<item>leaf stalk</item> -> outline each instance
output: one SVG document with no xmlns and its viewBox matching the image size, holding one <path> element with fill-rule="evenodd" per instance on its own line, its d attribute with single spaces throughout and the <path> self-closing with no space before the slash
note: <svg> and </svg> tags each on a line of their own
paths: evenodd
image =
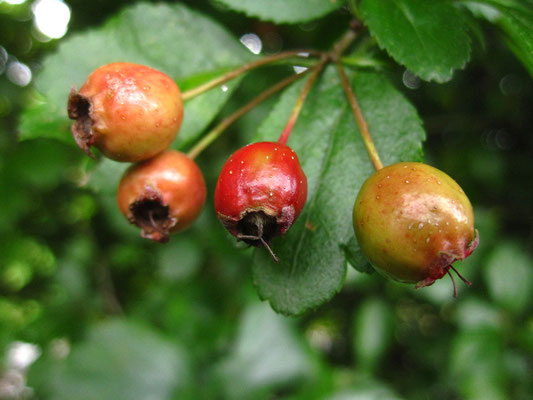
<svg viewBox="0 0 533 400">
<path fill-rule="evenodd" d="M 249 102 L 224 119 L 214 128 L 208 133 L 186 154 L 192 159 L 196 157 L 215 140 L 231 125 L 242 116 L 266 99 L 272 95 L 278 92 L 292 83 L 306 75 L 307 71 L 299 74 L 295 74 L 288 77 L 267 89 L 261 93 Z"/>
<path fill-rule="evenodd" d="M 363 115 L 354 93 L 345 72 L 344 68 L 340 62 L 336 62 L 336 66 L 341 81 L 341 85 L 344 90 L 357 124 L 368 154 L 371 161 L 376 171 L 382 169 L 383 166 L 376 148 L 370 133 L 368 125 Z"/>
<path fill-rule="evenodd" d="M 286 125 L 281 134 L 278 140 L 278 142 L 285 145 L 295 124 L 302 108 L 306 98 L 312 87 L 316 79 L 328 61 L 328 57 L 323 56 L 321 60 L 312 70 L 312 72 L 301 91 L 299 96 L 293 108 Z"/>
<path fill-rule="evenodd" d="M 286 144 L 300 113 L 306 98 L 317 78 L 329 61 L 336 61 L 340 58 L 342 54 L 356 38 L 356 30 L 359 27 L 358 22 L 354 22 L 350 30 L 347 31 L 333 46 L 332 51 L 322 54 L 320 62 L 314 67 L 311 75 L 302 89 L 290 115 L 286 125 L 281 134 L 278 140 L 279 143 Z"/>
<path fill-rule="evenodd" d="M 265 65 L 289 58 L 294 57 L 301 57 L 306 58 L 310 56 L 315 56 L 321 53 L 314 51 L 298 51 L 288 51 L 279 53 L 256 60 L 245 64 L 192 89 L 182 92 L 182 99 L 185 101 L 189 100 L 213 88 L 223 84 L 235 78 L 244 73 Z"/>
</svg>

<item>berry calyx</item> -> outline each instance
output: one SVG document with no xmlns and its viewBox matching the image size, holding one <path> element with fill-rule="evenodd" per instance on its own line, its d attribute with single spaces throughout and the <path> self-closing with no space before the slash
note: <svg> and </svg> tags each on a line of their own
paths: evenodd
<svg viewBox="0 0 533 400">
<path fill-rule="evenodd" d="M 479 241 L 477 233 L 474 229 L 474 220 L 472 207 L 466 195 L 457 183 L 444 172 L 422 163 L 403 162 L 388 166 L 377 171 L 364 182 L 355 202 L 353 218 L 354 231 L 360 246 L 374 267 L 385 275 L 401 282 L 416 283 L 416 288 L 428 286 L 448 273 L 452 279 L 455 297 L 457 290 L 450 270 L 455 271 L 464 282 L 470 285 L 452 266 L 453 262 L 465 259 L 474 251 Z"/>
<path fill-rule="evenodd" d="M 214 200 L 217 217 L 232 235 L 250 245 L 258 247 L 265 247 L 276 261 L 278 260 L 270 248 L 270 243 L 273 238 L 284 234 L 294 222 L 304 207 L 307 196 L 307 179 L 300 165 L 297 155 L 289 146 L 276 142 L 258 142 L 246 146 L 236 151 L 223 166 L 215 190 Z"/>
<path fill-rule="evenodd" d="M 151 159 L 132 166 L 125 172 L 119 184 L 117 195 L 118 206 L 122 214 L 132 223 L 141 228 L 141 236 L 159 242 L 167 242 L 171 233 L 182 231 L 191 225 L 200 214 L 206 199 L 206 185 L 202 174 L 195 162 L 183 153 L 172 150 L 168 150 Z"/>
<path fill-rule="evenodd" d="M 79 147 L 92 157 L 91 146 L 97 147 L 106 157 L 119 161 L 136 162 L 150 158 L 168 148 L 178 133 L 183 117 L 183 106 L 180 90 L 172 79 L 164 73 L 143 65 L 119 62 L 105 65 L 93 71 L 79 91 L 72 89 L 68 101 L 68 116 L 75 121 L 72 127 L 72 132 Z"/>
</svg>

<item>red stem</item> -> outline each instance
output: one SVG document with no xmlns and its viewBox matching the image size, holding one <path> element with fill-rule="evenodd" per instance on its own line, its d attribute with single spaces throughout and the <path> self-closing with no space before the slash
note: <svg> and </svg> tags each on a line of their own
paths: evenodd
<svg viewBox="0 0 533 400">
<path fill-rule="evenodd" d="M 287 123 L 280 136 L 278 142 L 282 144 L 286 144 L 302 108 L 305 100 L 313 85 L 320 72 L 321 72 L 328 60 L 327 58 L 323 56 L 320 62 L 313 68 L 313 72 L 306 82 L 295 104 Z"/>
</svg>

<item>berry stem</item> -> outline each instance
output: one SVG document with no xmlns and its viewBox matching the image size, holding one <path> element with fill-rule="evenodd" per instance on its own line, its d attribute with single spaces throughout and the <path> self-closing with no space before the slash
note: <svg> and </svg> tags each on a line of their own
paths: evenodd
<svg viewBox="0 0 533 400">
<path fill-rule="evenodd" d="M 355 94 L 352 89 L 343 67 L 341 63 L 337 61 L 336 65 L 340 80 L 351 108 L 357 124 L 368 154 L 371 161 L 376 171 L 382 169 L 383 166 L 372 138 L 366 121 L 364 118 L 356 98 Z"/>
<path fill-rule="evenodd" d="M 282 144 L 286 144 L 303 106 L 304 102 L 316 79 L 327 63 L 331 61 L 337 61 L 345 50 L 347 49 L 356 37 L 356 33 L 355 31 L 359 26 L 358 22 L 354 21 L 352 24 L 351 29 L 344 34 L 333 46 L 331 51 L 327 53 L 322 53 L 321 60 L 313 69 L 312 75 L 308 79 L 301 92 L 294 106 L 287 123 L 280 136 L 278 142 Z"/>
<path fill-rule="evenodd" d="M 261 93 L 259 95 L 230 115 L 222 120 L 219 124 L 208 133 L 186 154 L 192 159 L 196 157 L 215 140 L 232 124 L 242 116 L 266 99 L 305 75 L 307 71 L 302 73 L 292 75 L 272 86 Z"/>
<path fill-rule="evenodd" d="M 237 77 L 241 74 L 262 66 L 268 64 L 281 60 L 293 57 L 303 57 L 305 58 L 319 54 L 318 52 L 305 50 L 307 51 L 288 51 L 279 53 L 256 60 L 245 64 L 205 83 L 195 88 L 182 92 L 182 99 L 185 101 L 197 96 L 215 87 L 223 84 Z"/>
<path fill-rule="evenodd" d="M 312 73 L 309 77 L 301 91 L 299 96 L 293 108 L 286 125 L 281 134 L 278 140 L 278 142 L 285 145 L 289 137 L 296 122 L 300 112 L 302 108 L 306 98 L 312 87 L 316 79 L 328 61 L 328 57 L 324 56 L 323 55 L 321 61 L 312 69 Z"/>
</svg>

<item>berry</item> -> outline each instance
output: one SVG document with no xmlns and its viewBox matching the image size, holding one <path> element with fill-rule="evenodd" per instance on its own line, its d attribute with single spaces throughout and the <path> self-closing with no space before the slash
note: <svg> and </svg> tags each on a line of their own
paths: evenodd
<svg viewBox="0 0 533 400">
<path fill-rule="evenodd" d="M 202 173 L 194 161 L 181 152 L 168 150 L 151 159 L 132 166 L 125 172 L 120 182 L 117 193 L 117 199 L 120 211 L 130 222 L 141 228 L 141 236 L 156 241 L 163 242 L 167 241 L 170 233 L 182 231 L 191 225 L 199 215 L 205 202 L 206 194 L 206 187 Z"/>
<path fill-rule="evenodd" d="M 183 106 L 180 90 L 172 79 L 163 73 L 143 65 L 128 63 L 111 63 L 94 70 L 78 92 L 73 88 L 68 98 L 68 116 L 75 121 L 71 129 L 78 146 L 91 156 L 91 146 L 95 146 L 106 156 L 117 161 L 138 162 L 152 157 L 169 147 L 176 136 L 183 118 Z"/>
<path fill-rule="evenodd" d="M 442 171 L 421 163 L 404 163 L 392 165 L 379 170 L 364 182 L 355 202 L 353 220 L 355 233 L 360 246 L 376 269 L 389 277 L 402 282 L 415 283 L 417 288 L 430 285 L 448 273 L 454 285 L 454 296 L 457 293 L 455 283 L 449 269 L 455 271 L 459 277 L 469 284 L 452 265 L 453 261 L 466 259 L 478 245 L 478 235 L 474 228 L 474 220 L 472 207 L 466 195 L 457 183 Z"/>
<path fill-rule="evenodd" d="M 223 166 L 216 186 L 214 200 L 217 217 L 232 235 L 250 245 L 267 248 L 276 262 L 277 259 L 270 248 L 272 238 L 284 234 L 297 218 L 304 206 L 307 196 L 307 179 L 301 167 L 296 153 L 289 147 L 283 144 L 275 142 L 258 142 L 246 146 L 236 151 Z"/>
</svg>

